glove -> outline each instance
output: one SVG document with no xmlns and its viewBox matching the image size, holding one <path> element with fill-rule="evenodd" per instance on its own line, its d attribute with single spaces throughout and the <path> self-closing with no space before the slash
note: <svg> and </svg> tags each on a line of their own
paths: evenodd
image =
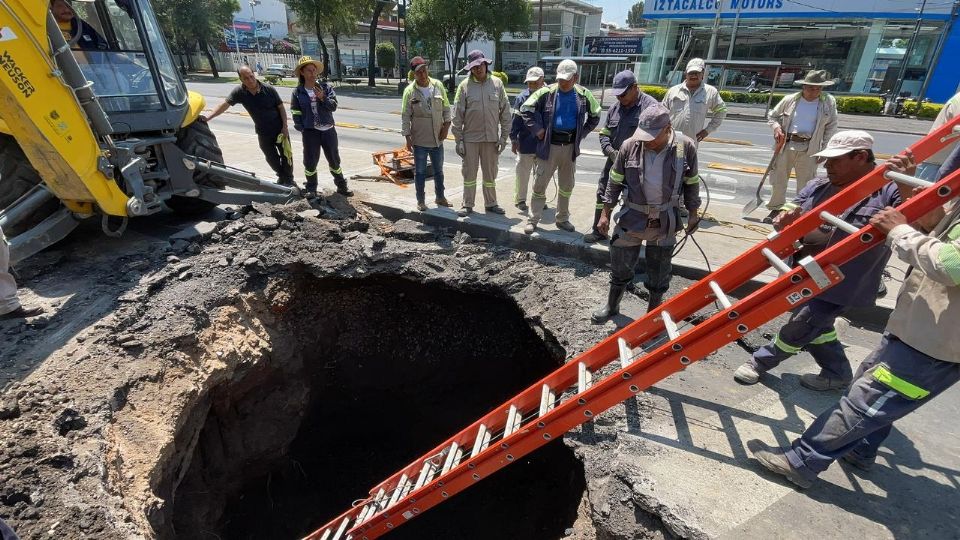
<svg viewBox="0 0 960 540">
<path fill-rule="evenodd" d="M 456 143 L 455 150 L 458 155 L 462 158 L 466 157 L 465 156 L 465 145 L 463 141 L 459 139 Z"/>
<path fill-rule="evenodd" d="M 497 147 L 497 151 L 498 155 L 502 153 L 506 147 L 506 142 L 504 141 L 499 141 Z"/>
<path fill-rule="evenodd" d="M 619 151 L 611 148 L 609 152 L 608 152 L 606 156 L 611 162 L 615 162 L 619 154 Z"/>
</svg>

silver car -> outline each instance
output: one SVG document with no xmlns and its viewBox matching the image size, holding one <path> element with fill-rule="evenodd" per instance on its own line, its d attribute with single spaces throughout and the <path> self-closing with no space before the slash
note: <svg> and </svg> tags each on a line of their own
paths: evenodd
<svg viewBox="0 0 960 540">
<path fill-rule="evenodd" d="M 288 65 L 284 64 L 270 64 L 265 71 L 265 75 L 273 75 L 281 77 L 293 77 L 293 68 Z"/>
</svg>

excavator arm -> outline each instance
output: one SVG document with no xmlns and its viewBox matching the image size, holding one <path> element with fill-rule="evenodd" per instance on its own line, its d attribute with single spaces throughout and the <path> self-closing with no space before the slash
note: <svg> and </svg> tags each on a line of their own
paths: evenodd
<svg viewBox="0 0 960 540">
<path fill-rule="evenodd" d="M 91 113 L 104 115 L 89 85 L 74 89 L 65 80 L 72 67 L 78 75 L 79 68 L 65 44 L 45 2 L 34 0 L 6 0 L 0 5 L 0 118 L 50 192 L 72 212 L 88 216 L 96 211 L 113 216 L 127 216 L 128 197 L 114 180 L 108 156 L 91 126 Z M 57 40 L 62 50 L 52 50 Z M 65 61 L 74 65 L 61 67 Z M 103 125 L 110 126 L 103 115 Z"/>
</svg>

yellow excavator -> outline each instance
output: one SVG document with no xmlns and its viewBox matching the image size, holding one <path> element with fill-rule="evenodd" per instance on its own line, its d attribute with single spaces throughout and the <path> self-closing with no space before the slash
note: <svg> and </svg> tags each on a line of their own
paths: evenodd
<svg viewBox="0 0 960 540">
<path fill-rule="evenodd" d="M 0 226 L 10 242 L 12 262 L 21 261 L 67 236 L 81 220 L 100 216 L 103 232 L 114 237 L 123 233 L 129 218 L 154 214 L 166 207 L 181 213 L 203 212 L 218 204 L 248 204 L 252 202 L 286 202 L 298 195 L 296 188 L 281 186 L 225 165 L 215 136 L 199 116 L 205 105 L 202 95 L 188 91 L 174 63 L 149 0 L 73 0 L 74 28 L 88 33 L 79 37 L 61 29 L 46 0 L 1 0 L 0 9 Z"/>
</svg>

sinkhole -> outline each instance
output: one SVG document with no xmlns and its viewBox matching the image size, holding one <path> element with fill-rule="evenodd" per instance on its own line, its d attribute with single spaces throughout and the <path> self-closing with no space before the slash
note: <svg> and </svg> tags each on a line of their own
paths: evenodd
<svg viewBox="0 0 960 540">
<path fill-rule="evenodd" d="M 390 276 L 373 277 L 362 280 L 320 279 L 302 273 L 262 286 L 268 297 L 285 299 L 263 325 L 270 335 L 270 351 L 225 384 L 212 389 L 185 423 L 177 445 L 186 448 L 181 464 L 169 467 L 167 506 L 156 532 L 161 539 L 293 539 L 303 537 L 339 514 L 376 484 L 423 454 L 494 407 L 556 368 L 564 358 L 564 352 L 545 331 L 531 326 L 513 300 L 499 290 L 462 290 Z M 559 539 L 574 522 L 585 487 L 583 465 L 559 439 L 388 534 L 389 539 L 483 539 L 496 538 Z"/>
</svg>

